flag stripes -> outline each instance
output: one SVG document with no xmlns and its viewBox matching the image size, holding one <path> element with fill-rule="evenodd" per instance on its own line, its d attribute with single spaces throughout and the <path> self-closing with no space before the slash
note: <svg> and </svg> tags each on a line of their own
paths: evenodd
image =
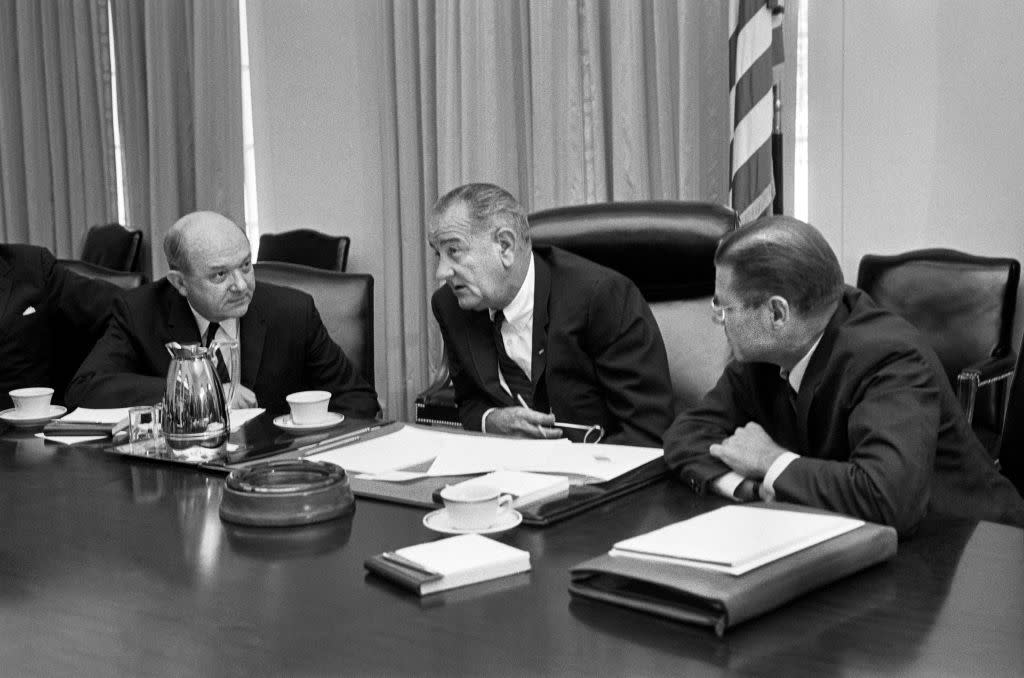
<svg viewBox="0 0 1024 678">
<path fill-rule="evenodd" d="M 781 3 L 776 0 L 730 0 L 729 28 L 730 84 L 730 127 L 732 131 L 730 154 L 730 191 L 732 205 L 743 224 L 759 217 L 770 208 L 775 195 L 772 165 L 772 124 L 774 109 L 772 91 L 772 67 L 781 57 Z"/>
</svg>

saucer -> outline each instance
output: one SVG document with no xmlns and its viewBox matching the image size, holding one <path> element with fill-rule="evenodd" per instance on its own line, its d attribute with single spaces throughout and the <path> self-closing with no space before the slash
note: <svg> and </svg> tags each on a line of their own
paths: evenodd
<svg viewBox="0 0 1024 678">
<path fill-rule="evenodd" d="M 465 529 L 457 528 L 451 524 L 446 509 L 438 509 L 424 516 L 423 525 L 431 530 L 447 534 L 467 534 L 471 533 L 482 534 L 493 534 L 506 531 L 519 525 L 522 521 L 522 516 L 517 510 L 510 510 L 503 513 L 497 522 L 485 528 L 479 529 Z"/>
<path fill-rule="evenodd" d="M 273 419 L 273 423 L 280 428 L 290 431 L 314 431 L 329 428 L 342 422 L 346 418 L 343 414 L 333 412 L 329 412 L 326 418 L 317 422 L 308 424 L 297 424 L 293 422 L 290 414 L 278 416 Z"/>
<path fill-rule="evenodd" d="M 59 405 L 50 405 L 48 413 L 42 416 L 27 416 L 19 414 L 15 408 L 8 409 L 0 412 L 0 420 L 5 422 L 16 428 L 31 428 L 36 427 L 50 420 L 63 415 L 67 412 L 67 408 Z"/>
</svg>

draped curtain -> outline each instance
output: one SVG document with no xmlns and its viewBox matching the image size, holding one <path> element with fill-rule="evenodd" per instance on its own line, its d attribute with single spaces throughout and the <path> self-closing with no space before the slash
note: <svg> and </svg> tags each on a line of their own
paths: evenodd
<svg viewBox="0 0 1024 678">
<path fill-rule="evenodd" d="M 128 223 L 144 232 L 144 268 L 158 278 L 167 271 L 162 251 L 162 237 L 179 216 L 198 209 L 218 211 L 245 228 L 239 16 L 236 0 L 111 0 L 118 79 L 118 111 L 122 130 Z"/>
<path fill-rule="evenodd" d="M 438 0 L 415 2 L 388 0 L 385 15 L 385 83 L 381 133 L 384 173 L 386 337 L 388 412 L 407 417 L 414 395 L 442 371 L 442 348 L 439 332 L 429 309 L 429 297 L 435 288 L 434 259 L 425 241 L 430 208 L 439 195 L 467 181 L 489 181 L 511 190 L 530 211 L 561 205 L 647 199 L 695 199 L 726 202 L 728 191 L 728 101 L 727 4 L 697 0 L 532 2 Z"/>
<path fill-rule="evenodd" d="M 62 2 L 40 2 L 36 0 L 0 0 L 0 241 L 30 243 L 48 247 L 59 257 L 71 258 L 79 256 L 88 226 L 116 221 L 117 213 L 107 11 L 107 0 L 66 0 Z"/>
</svg>

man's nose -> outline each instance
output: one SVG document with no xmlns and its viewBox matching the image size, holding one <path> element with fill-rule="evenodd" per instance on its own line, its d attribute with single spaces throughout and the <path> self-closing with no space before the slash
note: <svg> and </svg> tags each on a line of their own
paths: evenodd
<svg viewBox="0 0 1024 678">
<path fill-rule="evenodd" d="M 447 281 L 453 274 L 452 266 L 443 258 L 439 258 L 435 273 L 435 278 L 439 281 Z"/>
<path fill-rule="evenodd" d="M 245 275 L 241 270 L 236 270 L 232 272 L 232 286 L 238 290 L 243 291 L 247 289 L 249 285 Z"/>
</svg>

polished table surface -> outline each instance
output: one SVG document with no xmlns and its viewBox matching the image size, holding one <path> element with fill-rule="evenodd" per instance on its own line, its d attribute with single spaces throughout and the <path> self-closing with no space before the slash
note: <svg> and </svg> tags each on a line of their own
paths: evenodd
<svg viewBox="0 0 1024 678">
<path fill-rule="evenodd" d="M 366 573 L 362 561 L 375 553 L 437 538 L 420 523 L 425 510 L 359 498 L 352 517 L 301 528 L 242 528 L 220 521 L 218 510 L 224 477 L 187 468 L 116 456 L 95 449 L 61 447 L 26 434 L 6 432 L 0 440 L 0 675 L 78 676 L 537 675 L 827 675 L 1024 676 L 1024 530 L 992 524 L 929 519 L 915 538 L 901 544 L 897 559 L 828 586 L 716 637 L 711 631 L 591 601 L 569 600 L 569 567 L 608 549 L 614 541 L 714 508 L 720 501 L 697 497 L 674 482 L 664 481 L 547 528 L 520 528 L 500 538 L 532 553 L 532 572 L 420 599 Z"/>
</svg>

